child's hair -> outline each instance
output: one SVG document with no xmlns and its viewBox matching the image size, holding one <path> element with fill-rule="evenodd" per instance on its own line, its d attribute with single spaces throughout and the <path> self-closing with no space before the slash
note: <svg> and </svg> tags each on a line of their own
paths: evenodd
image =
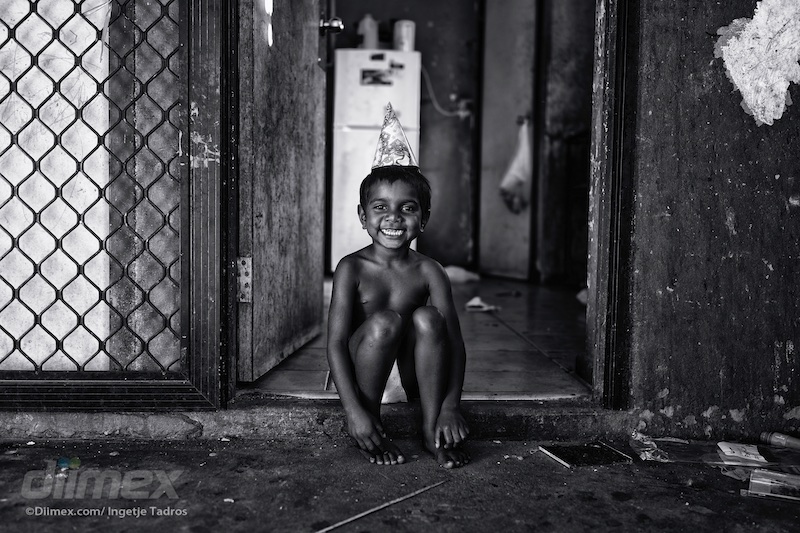
<svg viewBox="0 0 800 533">
<path fill-rule="evenodd" d="M 421 172 L 418 167 L 412 166 L 391 165 L 374 168 L 365 178 L 362 182 L 360 188 L 360 204 L 365 210 L 371 188 L 377 183 L 382 181 L 391 184 L 397 181 L 402 181 L 410 185 L 416 192 L 419 200 L 424 222 L 430 214 L 431 198 L 431 190 L 429 182 Z"/>
</svg>

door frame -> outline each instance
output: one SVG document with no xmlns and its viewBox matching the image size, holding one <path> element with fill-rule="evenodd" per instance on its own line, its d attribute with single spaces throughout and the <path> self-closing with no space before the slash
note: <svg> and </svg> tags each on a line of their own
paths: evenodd
<svg viewBox="0 0 800 533">
<path fill-rule="evenodd" d="M 588 347 L 593 361 L 593 393 L 596 400 L 608 409 L 628 409 L 630 402 L 631 378 L 630 331 L 630 260 L 632 249 L 631 234 L 634 213 L 633 168 L 625 154 L 631 153 L 635 120 L 635 99 L 629 96 L 636 96 L 637 8 L 630 0 L 598 0 L 596 10 L 595 39 L 595 55 L 592 108 L 591 175 L 589 206 L 589 250 L 587 324 Z"/>
<path fill-rule="evenodd" d="M 229 292 L 231 274 L 227 260 L 230 253 L 226 243 L 231 224 L 223 222 L 222 216 L 229 217 L 231 183 L 235 178 L 235 152 L 228 143 L 232 137 L 222 137 L 221 132 L 228 132 L 229 113 L 221 111 L 231 95 L 225 84 L 230 82 L 230 74 L 221 75 L 229 58 L 223 54 L 231 33 L 236 33 L 237 27 L 230 18 L 231 5 L 239 3 L 219 0 L 189 0 L 185 2 L 188 24 L 181 24 L 181 42 L 187 43 L 188 89 L 187 113 L 189 134 L 181 138 L 182 164 L 186 167 L 181 206 L 183 231 L 189 233 L 187 249 L 182 250 L 181 269 L 188 290 L 182 290 L 181 305 L 189 319 L 182 334 L 181 351 L 187 367 L 183 375 L 173 376 L 153 373 L 113 372 L 42 372 L 10 371 L 0 372 L 0 410 L 96 411 L 143 410 L 152 411 L 213 409 L 223 406 L 229 397 L 227 388 L 220 385 L 228 381 L 230 355 L 221 349 L 223 326 L 221 312 Z M 223 157 L 210 156 L 189 140 L 195 137 L 205 141 L 201 144 L 219 144 Z M 235 49 L 225 52 L 235 54 Z"/>
</svg>

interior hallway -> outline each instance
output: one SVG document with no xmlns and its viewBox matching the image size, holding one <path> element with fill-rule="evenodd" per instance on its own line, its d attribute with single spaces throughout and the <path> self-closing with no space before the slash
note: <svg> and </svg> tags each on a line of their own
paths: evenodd
<svg viewBox="0 0 800 533">
<path fill-rule="evenodd" d="M 480 281 L 453 285 L 454 300 L 458 311 L 467 354 L 467 365 L 462 400 L 549 400 L 590 396 L 589 386 L 574 374 L 576 358 L 585 352 L 585 307 L 576 298 L 573 290 L 537 286 L 509 280 L 481 279 Z M 327 335 L 323 333 L 292 355 L 255 383 L 238 385 L 242 392 L 254 390 L 288 396 L 317 399 L 332 399 L 337 397 L 330 375 L 326 355 Z M 464 304 L 474 296 L 480 296 L 485 303 L 500 307 L 499 311 L 485 312 L 466 312 Z M 324 295 L 325 317 L 329 305 L 332 281 L 326 279 Z"/>
</svg>

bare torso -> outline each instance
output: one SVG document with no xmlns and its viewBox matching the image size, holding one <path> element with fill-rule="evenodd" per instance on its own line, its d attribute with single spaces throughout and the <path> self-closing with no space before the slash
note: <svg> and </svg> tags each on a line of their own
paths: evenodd
<svg viewBox="0 0 800 533">
<path fill-rule="evenodd" d="M 406 320 L 417 308 L 425 306 L 430 295 L 428 281 L 425 272 L 425 262 L 430 260 L 414 251 L 410 251 L 406 261 L 396 263 L 388 267 L 380 264 L 361 253 L 353 254 L 357 261 L 357 297 L 354 302 L 351 331 L 355 331 L 369 316 L 378 311 L 393 310 Z"/>
</svg>

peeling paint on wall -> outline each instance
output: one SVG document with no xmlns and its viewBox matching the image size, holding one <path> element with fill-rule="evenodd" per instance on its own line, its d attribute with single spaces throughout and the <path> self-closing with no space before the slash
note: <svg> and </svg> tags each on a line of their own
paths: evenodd
<svg viewBox="0 0 800 533">
<path fill-rule="evenodd" d="M 800 406 L 796 407 L 795 407 L 791 410 L 783 415 L 785 420 L 794 419 L 800 419 Z"/>
<path fill-rule="evenodd" d="M 746 409 L 739 410 L 737 409 L 728 410 L 732 420 L 737 423 L 741 423 L 744 420 L 746 412 Z"/>
<path fill-rule="evenodd" d="M 742 18 L 733 20 L 730 25 L 719 28 L 716 33 L 720 36 L 716 43 L 714 55 L 723 59 L 728 77 L 742 95 L 742 107 L 749 114 L 753 115 L 757 125 L 771 125 L 782 116 L 786 108 L 792 103 L 788 90 L 790 82 L 800 83 L 800 3 L 796 0 L 763 0 L 758 3 L 752 19 Z"/>
<path fill-rule="evenodd" d="M 794 364 L 795 355 L 794 348 L 794 344 L 792 340 L 786 340 L 785 342 L 779 341 L 774 341 L 774 365 L 773 392 L 778 393 L 779 391 L 788 392 L 788 384 L 791 384 L 794 380 L 795 369 Z"/>
<path fill-rule="evenodd" d="M 191 141 L 194 146 L 190 158 L 192 168 L 208 168 L 210 162 L 220 164 L 220 154 L 218 146 L 214 144 L 209 134 L 206 139 L 196 131 L 192 131 L 190 137 Z"/>
<path fill-rule="evenodd" d="M 706 410 L 701 413 L 703 417 L 707 419 L 712 417 L 719 408 L 718 406 L 714 405 L 715 406 L 711 406 Z"/>
<path fill-rule="evenodd" d="M 735 213 L 732 208 L 728 207 L 726 210 L 726 220 L 725 224 L 727 228 L 730 235 L 733 236 L 737 235 L 737 232 L 735 228 Z"/>
</svg>

